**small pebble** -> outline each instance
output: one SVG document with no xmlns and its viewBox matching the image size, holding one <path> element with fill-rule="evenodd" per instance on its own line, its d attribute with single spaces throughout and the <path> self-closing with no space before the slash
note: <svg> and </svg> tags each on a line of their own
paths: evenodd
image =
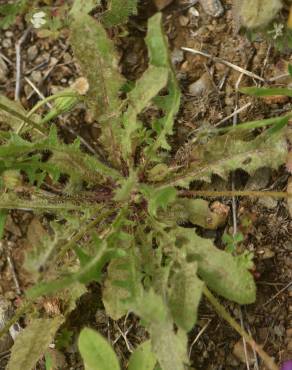
<svg viewBox="0 0 292 370">
<path fill-rule="evenodd" d="M 183 15 L 179 17 L 179 21 L 180 25 L 184 27 L 188 25 L 189 21 L 189 18 L 185 16 L 184 17 Z"/>
<path fill-rule="evenodd" d="M 200 96 L 207 92 L 211 90 L 212 86 L 212 84 L 208 73 L 206 71 L 201 77 L 200 79 L 189 85 L 188 89 L 190 94 L 194 96 Z"/>
<path fill-rule="evenodd" d="M 30 46 L 27 50 L 27 57 L 29 61 L 32 61 L 37 57 L 38 53 L 38 49 L 36 45 L 34 45 Z"/>
<path fill-rule="evenodd" d="M 12 46 L 12 42 L 11 39 L 4 39 L 2 43 L 2 46 L 5 48 L 10 48 Z"/>
<path fill-rule="evenodd" d="M 278 201 L 272 197 L 263 197 L 259 199 L 258 204 L 259 204 L 264 207 L 268 209 L 275 209 L 277 207 L 278 203 Z"/>
<path fill-rule="evenodd" d="M 37 84 L 41 82 L 42 78 L 42 73 L 39 71 L 33 71 L 31 74 L 31 78 L 33 81 L 34 82 Z"/>
<path fill-rule="evenodd" d="M 12 31 L 7 31 L 6 30 L 5 35 L 7 38 L 12 38 L 14 34 L 13 33 Z"/>
</svg>

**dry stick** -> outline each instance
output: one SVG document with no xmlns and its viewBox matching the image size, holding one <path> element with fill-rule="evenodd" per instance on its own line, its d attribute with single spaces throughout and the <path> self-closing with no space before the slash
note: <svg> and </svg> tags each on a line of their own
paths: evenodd
<svg viewBox="0 0 292 370">
<path fill-rule="evenodd" d="M 25 41 L 27 37 L 30 32 L 31 28 L 29 27 L 24 33 L 17 43 L 16 44 L 15 48 L 16 52 L 16 78 L 15 95 L 15 99 L 16 101 L 19 100 L 20 91 L 21 87 L 21 75 L 22 71 L 21 58 L 21 47 L 22 45 Z"/>
<path fill-rule="evenodd" d="M 183 190 L 179 192 L 179 196 L 190 197 L 202 196 L 205 197 L 231 197 L 235 196 L 240 197 L 255 197 L 259 198 L 264 197 L 285 198 L 289 198 L 292 197 L 292 194 L 286 193 L 288 192 L 266 191 L 208 191 L 198 190 L 191 191 L 187 190 Z"/>
<path fill-rule="evenodd" d="M 221 58 L 217 57 L 215 57 L 209 54 L 198 50 L 185 47 L 180 48 L 185 51 L 189 52 L 196 55 L 200 55 L 210 59 L 214 61 L 215 62 L 223 64 L 235 70 L 252 78 L 256 79 L 260 81 L 265 82 L 265 79 L 243 68 L 236 65 Z"/>
<path fill-rule="evenodd" d="M 263 304 L 263 308 L 264 307 L 274 300 L 274 299 L 282 293 L 292 285 L 292 281 L 291 280 L 288 284 L 279 291 L 267 301 Z"/>
<path fill-rule="evenodd" d="M 208 327 L 210 324 L 212 320 L 209 320 L 203 327 L 199 332 L 191 344 L 188 355 L 189 360 L 190 359 L 193 347 L 195 344 L 199 339 Z"/>
<path fill-rule="evenodd" d="M 255 350 L 261 358 L 269 370 L 279 370 L 273 359 L 263 350 L 261 346 L 258 345 L 255 341 L 235 320 L 208 289 L 207 287 L 204 287 L 203 290 L 204 295 L 211 304 L 215 310 L 223 319 L 227 321 L 230 326 L 242 336 L 251 347 L 255 349 Z"/>
<path fill-rule="evenodd" d="M 236 94 L 235 95 L 235 103 L 236 101 L 235 109 L 235 113 L 233 117 L 233 127 L 237 128 L 238 119 L 238 115 L 237 111 L 238 107 L 238 91 L 243 75 L 243 73 L 241 73 L 236 82 L 235 87 Z M 232 197 L 232 207 L 233 229 L 233 237 L 235 237 L 237 233 L 237 209 L 236 198 L 234 194 Z M 247 370 L 250 370 L 249 361 L 247 350 L 247 347 L 245 338 L 244 337 L 242 338 L 243 342 L 244 352 Z M 239 306 L 240 316 L 241 320 L 240 321 L 241 327 L 244 331 L 244 325 L 242 311 L 241 306 Z M 234 173 L 232 173 L 231 182 L 232 191 L 234 192 L 235 190 L 235 180 Z"/>
<path fill-rule="evenodd" d="M 246 109 L 252 105 L 252 103 L 247 103 L 247 104 L 243 106 L 240 108 L 236 109 L 233 113 L 221 120 L 217 122 L 214 126 L 216 127 L 227 121 L 231 118 L 232 118 L 239 113 Z"/>
</svg>

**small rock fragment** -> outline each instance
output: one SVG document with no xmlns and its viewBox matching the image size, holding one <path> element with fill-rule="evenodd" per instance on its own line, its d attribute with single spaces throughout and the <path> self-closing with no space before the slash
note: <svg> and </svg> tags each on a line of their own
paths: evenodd
<svg viewBox="0 0 292 370">
<path fill-rule="evenodd" d="M 272 197 L 263 197 L 259 199 L 258 204 L 259 204 L 264 207 L 271 210 L 276 208 L 278 204 L 278 200 Z"/>
<path fill-rule="evenodd" d="M 10 38 L 6 38 L 8 39 L 4 39 L 2 43 L 2 46 L 5 48 L 10 48 L 12 46 L 12 42 Z"/>
<path fill-rule="evenodd" d="M 38 49 L 36 45 L 33 45 L 29 47 L 27 51 L 27 57 L 29 61 L 32 61 L 37 57 L 38 53 Z"/>
<path fill-rule="evenodd" d="M 269 259 L 274 257 L 275 256 L 275 252 L 271 249 L 268 247 L 264 247 L 260 252 L 259 250 L 259 254 L 260 254 L 262 259 Z"/>
<path fill-rule="evenodd" d="M 171 54 L 171 58 L 172 64 L 176 65 L 177 64 L 181 63 L 184 59 L 184 54 L 182 50 L 177 48 L 173 50 Z"/>
<path fill-rule="evenodd" d="M 188 25 L 189 21 L 189 18 L 185 16 L 182 15 L 179 17 L 179 21 L 180 25 L 184 27 Z"/>
<path fill-rule="evenodd" d="M 200 3 L 205 12 L 209 15 L 213 17 L 219 17 L 223 14 L 224 10 L 220 0 L 199 0 Z"/>
<path fill-rule="evenodd" d="M 189 85 L 188 89 L 190 94 L 194 96 L 200 96 L 210 91 L 212 87 L 212 82 L 211 82 L 209 74 L 206 72 L 201 76 L 201 78 Z"/>
<path fill-rule="evenodd" d="M 158 10 L 162 10 L 163 9 L 169 5 L 174 1 L 172 0 L 153 0 Z"/>
<path fill-rule="evenodd" d="M 247 360 L 250 366 L 252 366 L 255 361 L 253 352 L 251 347 L 247 344 L 246 345 L 246 349 L 247 355 L 246 357 L 245 352 L 244 345 L 242 339 L 240 339 L 235 345 L 233 349 L 233 355 L 239 360 L 243 363 L 246 363 Z"/>
<path fill-rule="evenodd" d="M 267 167 L 257 169 L 254 174 L 250 177 L 245 187 L 246 190 L 259 190 L 263 189 L 268 186 L 271 176 L 271 169 Z"/>
<path fill-rule="evenodd" d="M 34 82 L 37 84 L 41 82 L 42 78 L 42 73 L 39 71 L 33 71 L 31 74 L 31 78 L 33 81 Z"/>
</svg>

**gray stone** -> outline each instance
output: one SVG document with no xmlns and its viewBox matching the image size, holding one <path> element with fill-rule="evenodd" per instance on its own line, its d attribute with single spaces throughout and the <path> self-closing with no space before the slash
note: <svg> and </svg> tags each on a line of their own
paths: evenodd
<svg viewBox="0 0 292 370">
<path fill-rule="evenodd" d="M 275 209 L 277 207 L 278 203 L 277 199 L 276 199 L 272 197 L 263 197 L 259 199 L 258 204 L 268 209 Z"/>
<path fill-rule="evenodd" d="M 42 78 L 42 73 L 39 71 L 33 71 L 31 74 L 31 78 L 33 81 L 33 82 L 37 83 L 37 84 L 41 82 Z"/>
<path fill-rule="evenodd" d="M 260 190 L 267 187 L 270 181 L 271 175 L 271 169 L 267 167 L 257 169 L 254 174 L 249 179 L 245 187 L 246 190 L 252 190 L 250 191 L 256 190 Z"/>
<path fill-rule="evenodd" d="M 36 45 L 33 45 L 29 47 L 27 51 L 27 57 L 29 61 L 32 61 L 37 57 L 38 53 L 38 49 Z"/>
</svg>

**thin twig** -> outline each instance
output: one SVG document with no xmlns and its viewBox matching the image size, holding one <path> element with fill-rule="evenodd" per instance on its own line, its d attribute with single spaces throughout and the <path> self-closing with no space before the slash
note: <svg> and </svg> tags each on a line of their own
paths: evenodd
<svg viewBox="0 0 292 370">
<path fill-rule="evenodd" d="M 16 56 L 16 78 L 15 95 L 15 99 L 16 101 L 19 100 L 20 91 L 21 87 L 21 75 L 22 71 L 21 56 L 21 47 L 22 45 L 25 41 L 30 32 L 31 28 L 29 27 L 24 33 L 15 46 Z"/>
<path fill-rule="evenodd" d="M 248 103 L 242 107 L 237 109 L 231 114 L 218 122 L 214 125 L 216 127 L 227 121 L 232 118 L 236 115 L 238 114 L 252 105 L 252 103 Z"/>
<path fill-rule="evenodd" d="M 1 52 L 0 53 L 0 57 L 4 60 L 11 66 L 13 65 L 13 62 Z"/>
<path fill-rule="evenodd" d="M 264 307 L 274 300 L 277 297 L 286 290 L 292 285 L 292 281 L 291 280 L 288 284 L 279 291 L 267 301 L 264 303 L 262 307 Z"/>
<path fill-rule="evenodd" d="M 242 336 L 251 347 L 255 349 L 255 350 L 261 358 L 269 370 L 279 370 L 273 359 L 265 352 L 261 346 L 257 344 L 253 338 L 241 327 L 229 313 L 220 303 L 215 297 L 208 289 L 207 287 L 203 287 L 203 292 L 205 296 L 219 315 L 221 317 L 228 322 L 230 326 Z"/>
<path fill-rule="evenodd" d="M 190 359 L 191 357 L 191 355 L 193 347 L 195 344 L 199 339 L 208 327 L 210 324 L 212 320 L 210 318 L 207 323 L 204 325 L 195 338 L 192 343 L 189 350 L 188 358 Z"/>
<path fill-rule="evenodd" d="M 116 324 L 118 329 L 118 330 L 123 338 L 125 342 L 127 348 L 130 353 L 134 352 L 133 351 L 133 347 L 131 343 L 129 341 L 127 337 L 128 332 L 130 331 L 133 326 L 133 325 L 130 326 L 125 333 L 121 330 L 118 324 Z"/>
<path fill-rule="evenodd" d="M 187 190 L 183 190 L 179 192 L 179 195 L 185 197 L 194 197 L 198 196 L 209 197 L 231 197 L 235 196 L 240 197 L 253 197 L 260 198 L 265 197 L 284 198 L 288 198 L 292 197 L 292 194 L 286 193 L 288 192 L 266 191 L 213 191 L 195 190 L 193 191 Z"/>
<path fill-rule="evenodd" d="M 217 63 L 220 63 L 225 65 L 239 72 L 252 78 L 256 79 L 260 81 L 265 82 L 265 79 L 243 68 L 236 65 L 221 58 L 217 57 L 215 57 L 209 54 L 198 50 L 185 47 L 180 48 L 185 51 L 189 52 L 196 55 L 200 55 L 210 59 Z"/>
<path fill-rule="evenodd" d="M 243 343 L 244 353 L 245 357 L 246 365 L 247 370 L 250 370 L 249 361 L 249 359 L 247 349 L 246 341 L 244 337 L 242 337 Z M 244 330 L 243 314 L 242 313 L 241 307 L 238 308 L 240 308 L 239 313 L 240 311 L 240 324 L 242 329 Z"/>
<path fill-rule="evenodd" d="M 238 122 L 238 91 L 243 75 L 243 73 L 241 73 L 236 83 L 235 88 L 236 92 L 235 99 L 235 113 L 233 116 L 233 127 L 237 128 L 236 127 Z M 235 195 L 233 195 L 232 198 L 232 207 L 233 229 L 233 237 L 235 237 L 237 233 L 237 200 Z M 249 361 L 247 350 L 246 340 L 245 337 L 242 337 L 244 351 L 246 366 L 247 370 L 250 370 Z M 244 325 L 242 311 L 241 306 L 239 306 L 240 318 L 240 322 L 242 330 L 244 330 Z M 231 181 L 232 191 L 235 192 L 235 177 L 233 172 L 232 174 Z"/>
</svg>

